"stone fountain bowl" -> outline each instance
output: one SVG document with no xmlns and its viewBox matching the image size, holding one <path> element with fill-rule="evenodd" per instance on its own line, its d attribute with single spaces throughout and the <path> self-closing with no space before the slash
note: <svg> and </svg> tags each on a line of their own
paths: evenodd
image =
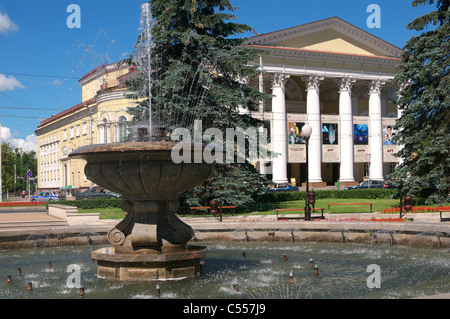
<svg viewBox="0 0 450 319">
<path fill-rule="evenodd" d="M 187 150 L 186 145 L 178 142 L 128 142 L 122 143 L 87 145 L 77 149 L 68 156 L 72 158 L 81 158 L 86 160 L 85 175 L 93 182 L 109 190 L 123 195 L 124 199 L 171 200 L 178 198 L 178 193 L 192 189 L 206 180 L 214 173 L 214 165 L 206 163 L 193 163 L 197 152 L 203 152 L 206 144 L 190 144 L 191 162 L 175 163 L 172 159 L 172 155 Z"/>
<path fill-rule="evenodd" d="M 179 205 L 179 193 L 191 189 L 207 180 L 214 173 L 214 164 L 200 160 L 207 144 L 190 144 L 175 142 L 157 141 L 159 142 L 134 142 L 90 145 L 79 148 L 70 154 L 70 158 L 81 158 L 86 160 L 85 175 L 93 182 L 109 190 L 123 194 L 122 209 L 127 212 L 126 217 L 108 232 L 107 239 L 115 248 L 102 249 L 91 253 L 91 258 L 98 261 L 98 273 L 100 277 L 126 281 L 148 279 L 152 280 L 194 277 L 200 273 L 201 265 L 200 260 L 204 253 L 205 247 L 188 247 L 188 243 L 194 235 L 193 229 L 178 218 L 175 213 Z M 184 161 L 174 160 L 181 153 Z"/>
</svg>

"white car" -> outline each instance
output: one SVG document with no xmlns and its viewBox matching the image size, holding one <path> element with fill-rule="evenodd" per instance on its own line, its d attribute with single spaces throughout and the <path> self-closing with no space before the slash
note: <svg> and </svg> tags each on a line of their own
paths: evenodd
<svg viewBox="0 0 450 319">
<path fill-rule="evenodd" d="M 66 198 L 66 196 L 62 194 L 57 194 L 56 192 L 52 191 L 46 191 L 41 194 L 37 196 L 33 196 L 31 197 L 31 201 L 36 202 L 45 202 L 52 201 L 65 200 Z"/>
</svg>

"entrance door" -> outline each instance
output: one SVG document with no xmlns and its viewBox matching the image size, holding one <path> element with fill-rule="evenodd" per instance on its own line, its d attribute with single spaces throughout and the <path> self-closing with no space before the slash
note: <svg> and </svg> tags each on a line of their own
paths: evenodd
<svg viewBox="0 0 450 319">
<path fill-rule="evenodd" d="M 340 175 L 340 163 L 332 163 L 332 172 L 333 184 L 331 185 L 335 185 L 335 181 L 336 183 L 339 179 Z"/>
</svg>

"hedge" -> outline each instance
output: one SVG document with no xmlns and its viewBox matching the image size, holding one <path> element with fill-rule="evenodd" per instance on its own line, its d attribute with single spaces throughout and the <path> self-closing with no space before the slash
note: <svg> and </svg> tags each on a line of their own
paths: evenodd
<svg viewBox="0 0 450 319">
<path fill-rule="evenodd" d="M 371 199 L 388 199 L 392 197 L 395 193 L 395 189 L 357 189 L 353 190 L 315 190 L 315 199 L 348 199 L 352 198 Z M 286 201 L 305 200 L 305 196 L 306 192 L 298 192 L 293 191 L 289 192 L 277 192 L 265 194 L 260 197 L 258 201 L 267 202 L 281 202 Z"/>
<path fill-rule="evenodd" d="M 52 204 L 57 204 L 75 206 L 82 209 L 108 208 L 112 207 L 116 207 L 120 208 L 122 203 L 122 199 L 120 198 L 118 199 L 93 199 L 71 200 L 62 200 L 55 202 L 49 202 Z"/>
</svg>

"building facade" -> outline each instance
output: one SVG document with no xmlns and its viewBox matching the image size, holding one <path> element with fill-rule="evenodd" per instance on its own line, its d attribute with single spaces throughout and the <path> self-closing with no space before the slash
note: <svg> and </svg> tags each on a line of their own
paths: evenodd
<svg viewBox="0 0 450 319">
<path fill-rule="evenodd" d="M 85 75 L 78 81 L 81 86 L 81 103 L 51 117 L 41 122 L 36 131 L 37 139 L 38 179 L 38 190 L 62 190 L 70 196 L 76 192 L 87 189 L 93 185 L 84 174 L 85 161 L 81 159 L 71 159 L 67 156 L 74 150 L 85 145 L 102 143 L 119 142 L 125 139 L 127 132 L 127 122 L 131 120 L 131 116 L 127 112 L 127 108 L 133 106 L 135 102 L 124 97 L 127 88 L 122 83 L 136 71 L 126 65 L 112 64 L 108 65 L 104 64 Z"/>
<path fill-rule="evenodd" d="M 397 97 L 398 87 L 394 81 L 401 58 L 401 49 L 337 17 L 335 17 L 253 37 L 245 45 L 269 52 L 257 62 L 266 73 L 258 79 L 254 79 L 252 85 L 273 96 L 272 100 L 261 104 L 260 110 L 252 115 L 270 121 L 269 133 L 271 138 L 270 149 L 278 155 L 268 163 L 260 163 L 261 172 L 268 175 L 276 183 L 295 182 L 299 184 L 305 182 L 306 166 L 306 145 L 300 133 L 303 125 L 308 122 L 313 128 L 309 143 L 308 175 L 312 187 L 324 187 L 328 185 L 353 185 L 364 179 L 384 180 L 399 162 L 394 155 L 399 150 L 392 138 L 395 134 L 393 128 L 399 115 L 393 100 Z"/>
<path fill-rule="evenodd" d="M 274 96 L 271 101 L 260 102 L 260 112 L 253 112 L 252 116 L 267 120 L 271 125 L 267 127 L 271 140 L 268 148 L 279 155 L 269 160 L 256 163 L 262 173 L 277 183 L 294 182 L 298 185 L 306 181 L 306 146 L 301 134 L 301 127 L 308 122 L 313 129 L 309 144 L 308 176 L 312 187 L 317 188 L 339 184 L 340 186 L 353 185 L 364 179 L 385 180 L 400 161 L 394 155 L 400 147 L 393 142 L 395 120 L 399 117 L 397 106 L 393 103 L 399 88 L 394 82 L 402 52 L 399 48 L 337 17 L 318 21 L 253 37 L 244 45 L 269 53 L 255 62 L 264 72 L 260 77 L 249 80 L 250 85 Z M 79 147 L 90 144 L 121 142 L 127 133 L 126 122 L 132 120 L 126 109 L 135 105 L 135 101 L 125 98 L 124 80 L 137 72 L 125 65 L 110 64 L 100 66 L 87 74 L 79 81 L 82 93 L 82 103 L 41 122 L 36 132 L 38 140 L 38 190 L 51 189 L 66 190 L 70 196 L 74 190 L 83 190 L 93 185 L 84 174 L 84 160 L 69 159 L 68 154 Z"/>
</svg>

